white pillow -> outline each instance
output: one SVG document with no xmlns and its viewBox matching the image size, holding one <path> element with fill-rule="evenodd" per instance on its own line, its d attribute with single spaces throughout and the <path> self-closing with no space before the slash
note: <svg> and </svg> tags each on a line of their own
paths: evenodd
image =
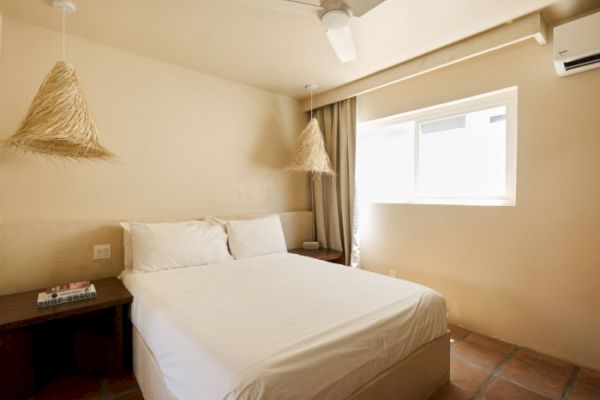
<svg viewBox="0 0 600 400">
<path fill-rule="evenodd" d="M 119 224 L 123 229 L 123 239 L 124 261 L 124 267 L 127 269 L 133 269 L 132 241 L 131 243 L 131 222 L 123 222 Z M 210 217 L 203 220 L 214 225 L 218 225 L 225 231 L 225 221 L 220 219 Z M 196 221 L 188 221 L 191 222 L 198 222 Z"/>
<path fill-rule="evenodd" d="M 191 221 L 178 223 L 156 223 L 152 224 L 134 223 L 129 224 L 131 243 L 131 251 L 132 267 L 134 271 L 147 272 L 176 268 L 195 266 L 219 262 L 232 259 L 227 248 L 227 236 L 222 227 L 204 221 Z"/>
<path fill-rule="evenodd" d="M 286 253 L 287 249 L 279 215 L 274 215 L 266 217 L 248 220 L 231 220 L 226 223 L 228 238 L 229 236 L 229 246 L 232 256 L 237 259 L 257 256 L 274 253 Z"/>
</svg>

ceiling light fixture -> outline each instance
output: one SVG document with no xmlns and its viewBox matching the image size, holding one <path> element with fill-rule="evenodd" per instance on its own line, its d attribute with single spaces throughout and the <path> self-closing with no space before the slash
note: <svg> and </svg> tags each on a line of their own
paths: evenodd
<svg viewBox="0 0 600 400">
<path fill-rule="evenodd" d="M 326 10 L 321 16 L 321 22 L 323 27 L 328 30 L 333 29 L 341 29 L 349 26 L 350 20 L 352 15 L 349 9 L 334 9 L 330 10 Z"/>
<path fill-rule="evenodd" d="M 293 157 L 286 170 L 292 172 L 310 173 L 316 176 L 323 174 L 328 175 L 334 175 L 335 173 L 332 168 L 330 160 L 326 150 L 324 139 L 323 135 L 319 127 L 317 119 L 313 118 L 313 110 L 312 103 L 313 91 L 317 89 L 317 84 L 309 84 L 304 87 L 310 91 L 311 106 L 310 109 L 310 119 L 308 124 L 299 135 L 299 145 L 296 152 Z"/>
<path fill-rule="evenodd" d="M 353 15 L 352 11 L 346 3 L 335 3 L 335 8 L 326 8 L 324 12 L 320 15 L 321 22 L 326 31 L 326 35 L 331 45 L 339 59 L 342 63 L 353 61 L 357 59 L 350 26 L 350 21 Z"/>
</svg>

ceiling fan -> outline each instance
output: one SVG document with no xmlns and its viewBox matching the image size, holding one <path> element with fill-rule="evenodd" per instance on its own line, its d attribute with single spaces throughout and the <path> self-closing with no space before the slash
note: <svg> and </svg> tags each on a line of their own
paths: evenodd
<svg viewBox="0 0 600 400">
<path fill-rule="evenodd" d="M 357 60 L 350 24 L 351 17 L 360 17 L 369 11 L 385 1 L 386 0 L 241 0 L 247 3 L 258 7 L 298 14 L 306 14 L 313 15 L 319 18 L 325 30 L 326 35 L 340 61 L 344 63 Z"/>
</svg>

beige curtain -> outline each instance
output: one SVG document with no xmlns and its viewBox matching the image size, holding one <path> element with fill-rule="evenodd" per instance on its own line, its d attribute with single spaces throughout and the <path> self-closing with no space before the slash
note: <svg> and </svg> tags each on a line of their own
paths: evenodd
<svg viewBox="0 0 600 400">
<path fill-rule="evenodd" d="M 317 109 L 314 114 L 324 135 L 325 143 L 331 162 L 332 167 L 337 174 L 333 176 L 313 176 L 312 181 L 312 196 L 314 220 L 317 239 L 321 247 L 339 250 L 344 252 L 346 265 L 350 265 L 353 258 L 353 240 L 355 229 L 354 207 L 355 203 L 355 160 L 356 138 L 356 98 L 352 98 Z"/>
</svg>

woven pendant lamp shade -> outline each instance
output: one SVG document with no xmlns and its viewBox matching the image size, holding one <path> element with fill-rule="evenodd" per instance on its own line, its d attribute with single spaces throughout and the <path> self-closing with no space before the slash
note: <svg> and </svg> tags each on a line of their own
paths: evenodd
<svg viewBox="0 0 600 400">
<path fill-rule="evenodd" d="M 14 135 L 3 142 L 3 146 L 27 152 L 78 159 L 109 159 L 115 156 L 99 144 L 96 128 L 83 95 L 78 77 L 72 65 L 59 60 L 55 65 L 45 79 L 39 89 L 22 124 Z"/>
<path fill-rule="evenodd" d="M 319 127 L 318 122 L 315 118 L 312 118 L 304 130 L 300 133 L 299 140 L 299 145 L 297 150 L 286 170 L 293 172 L 313 173 L 319 175 L 323 174 L 330 175 L 335 174 L 331 166 L 330 160 L 326 150 L 322 132 Z"/>
</svg>

